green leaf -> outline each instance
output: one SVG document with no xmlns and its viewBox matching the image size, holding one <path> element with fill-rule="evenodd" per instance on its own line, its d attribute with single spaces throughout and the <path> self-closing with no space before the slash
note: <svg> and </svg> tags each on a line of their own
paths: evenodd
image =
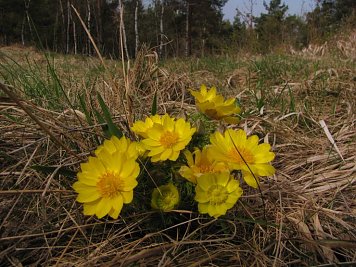
<svg viewBox="0 0 356 267">
<path fill-rule="evenodd" d="M 86 117 L 86 119 L 89 125 L 92 126 L 94 124 L 91 118 L 90 114 L 88 110 L 84 99 L 82 95 L 79 96 L 79 101 L 82 109 Z"/>
<path fill-rule="evenodd" d="M 103 116 L 95 109 L 93 110 L 95 115 L 95 116 L 97 120 L 101 126 L 103 132 L 105 136 L 105 137 L 109 138 L 110 136 L 110 132 L 107 124 Z"/>
<path fill-rule="evenodd" d="M 123 136 L 123 135 L 120 129 L 113 123 L 112 116 L 108 108 L 103 99 L 99 93 L 97 93 L 97 95 L 100 107 L 101 107 L 106 124 L 107 123 L 110 136 L 114 136 L 112 135 L 119 137 Z"/>
<path fill-rule="evenodd" d="M 154 95 L 154 96 L 151 109 L 151 114 L 152 116 L 156 115 L 157 111 L 157 90 Z"/>
</svg>

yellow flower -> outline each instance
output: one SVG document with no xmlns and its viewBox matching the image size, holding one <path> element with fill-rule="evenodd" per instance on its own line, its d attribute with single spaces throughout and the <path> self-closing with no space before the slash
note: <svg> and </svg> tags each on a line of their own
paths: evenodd
<svg viewBox="0 0 356 267">
<path fill-rule="evenodd" d="M 126 154 L 127 157 L 137 159 L 137 157 L 142 155 L 145 151 L 143 145 L 138 142 L 134 142 L 124 136 L 120 139 L 115 136 L 112 136 L 109 140 L 105 140 L 103 144 L 98 147 L 95 152 L 96 156 L 97 156 L 104 150 L 110 154 L 112 154 L 117 151 L 121 151 L 121 152 Z"/>
<path fill-rule="evenodd" d="M 258 144 L 259 140 L 258 136 L 254 135 L 247 138 L 245 131 L 229 129 L 225 131 L 224 136 L 220 132 L 216 132 L 210 137 L 211 147 L 210 152 L 217 161 L 221 161 L 227 163 L 231 170 L 241 170 L 243 177 L 247 184 L 255 188 L 258 186 L 258 176 L 269 176 L 275 173 L 275 168 L 269 164 L 274 159 L 275 155 L 274 153 L 270 151 L 271 147 L 270 145 L 265 143 L 261 144 Z"/>
<path fill-rule="evenodd" d="M 195 128 L 191 128 L 190 122 L 186 122 L 182 119 L 178 119 L 176 122 L 174 119 L 170 118 L 168 114 L 161 117 L 162 123 L 154 123 L 152 127 L 148 129 L 146 133 L 147 137 L 141 141 L 142 143 L 149 152 L 148 155 L 151 159 L 152 162 L 163 161 L 168 159 L 174 161 L 178 158 L 180 151 L 184 149 L 191 139 L 193 134 L 196 130 Z"/>
<path fill-rule="evenodd" d="M 176 187 L 171 183 L 168 183 L 170 184 L 160 186 L 160 187 L 154 189 L 153 194 L 152 192 L 151 206 L 152 208 L 161 210 L 165 212 L 173 210 L 176 205 L 178 204 L 179 200 L 179 193 Z"/>
<path fill-rule="evenodd" d="M 211 216 L 216 218 L 222 215 L 225 215 L 227 210 L 233 207 L 242 194 L 242 190 L 239 185 L 238 181 L 231 176 L 229 172 L 223 172 L 221 173 L 211 173 L 202 175 L 197 178 L 197 184 L 195 190 L 196 192 L 195 199 L 198 203 L 198 209 L 200 213 L 205 214 L 207 213 Z"/>
<path fill-rule="evenodd" d="M 108 214 L 112 218 L 117 219 L 124 203 L 127 204 L 131 202 L 133 198 L 133 190 L 137 184 L 136 177 L 138 176 L 140 169 L 135 156 L 132 155 L 136 153 L 128 144 L 128 140 L 124 137 L 115 141 L 114 138 L 106 141 L 96 152 L 96 157 L 89 157 L 88 162 L 81 164 L 81 170 L 77 175 L 78 181 L 73 184 L 73 188 L 78 194 L 76 201 L 84 204 L 84 215 L 96 215 L 99 219 Z M 128 145 L 125 147 L 117 147 L 116 142 Z"/>
<path fill-rule="evenodd" d="M 202 150 L 196 148 L 193 154 L 187 150 L 183 152 L 187 160 L 188 166 L 182 166 L 179 171 L 180 175 L 185 178 L 192 183 L 196 184 L 196 179 L 203 174 L 208 173 L 213 173 L 225 171 L 229 170 L 227 165 L 222 162 L 216 162 L 210 153 L 208 153 L 209 147 L 205 146 Z M 193 158 L 194 155 L 194 160 Z"/>
<path fill-rule="evenodd" d="M 157 115 L 156 115 L 145 118 L 145 121 L 136 121 L 131 128 L 132 131 L 140 136 L 144 138 L 147 138 L 147 133 L 148 129 L 152 128 L 154 123 L 162 124 L 161 116 Z"/>
<path fill-rule="evenodd" d="M 208 91 L 205 85 L 202 85 L 200 92 L 190 90 L 191 94 L 195 97 L 196 105 L 199 111 L 203 113 L 207 116 L 212 119 L 218 120 L 222 120 L 228 123 L 232 124 L 236 124 L 239 122 L 239 118 L 237 116 L 241 111 L 240 107 L 237 106 L 234 98 L 230 98 L 225 101 L 223 96 L 215 93 L 217 88 L 213 87 Z"/>
</svg>

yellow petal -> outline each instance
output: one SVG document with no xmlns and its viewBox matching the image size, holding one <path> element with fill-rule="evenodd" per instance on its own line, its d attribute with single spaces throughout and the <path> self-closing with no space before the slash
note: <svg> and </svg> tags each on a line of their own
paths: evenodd
<svg viewBox="0 0 356 267">
<path fill-rule="evenodd" d="M 163 129 L 164 128 L 160 125 L 155 124 L 156 127 L 154 127 L 148 130 L 147 133 L 148 138 L 151 139 L 158 141 L 159 141 L 162 135 Z"/>
<path fill-rule="evenodd" d="M 194 199 L 198 202 L 201 203 L 206 203 L 210 201 L 210 198 L 208 194 L 206 194 L 208 193 L 202 190 L 198 188 L 200 187 L 197 187 L 195 197 Z"/>
<path fill-rule="evenodd" d="M 153 139 L 145 139 L 141 141 L 146 147 L 150 147 L 150 148 L 158 146 L 161 146 L 161 142 Z"/>
<path fill-rule="evenodd" d="M 237 191 L 233 193 L 228 195 L 228 200 L 227 198 L 226 203 L 231 203 L 233 205 L 235 204 L 242 194 L 242 189 L 237 189 L 239 190 L 235 190 Z"/>
<path fill-rule="evenodd" d="M 198 203 L 198 209 L 201 214 L 204 214 L 208 213 L 209 208 L 209 204 L 207 203 Z"/>
<path fill-rule="evenodd" d="M 112 203 L 111 203 L 110 199 L 106 198 L 102 198 L 99 202 L 96 207 L 96 211 L 95 213 L 99 219 L 103 217 L 108 214 L 112 207 Z"/>
<path fill-rule="evenodd" d="M 100 160 L 96 157 L 92 157 L 90 156 L 87 163 L 83 163 L 80 165 L 83 172 L 86 172 L 84 171 L 91 173 L 96 176 L 99 177 L 106 172 L 106 170 L 104 166 Z"/>
<path fill-rule="evenodd" d="M 113 139 L 109 139 L 111 140 L 105 140 L 104 142 L 104 146 L 103 144 L 104 149 L 110 153 L 111 154 L 113 154 L 117 149 L 117 147 L 116 147 L 114 142 Z"/>
<path fill-rule="evenodd" d="M 121 209 L 116 210 L 112 208 L 108 214 L 111 218 L 116 219 L 117 219 L 121 211 Z"/>
<path fill-rule="evenodd" d="M 151 162 L 156 162 L 160 161 L 160 154 L 156 155 L 151 157 Z"/>
<path fill-rule="evenodd" d="M 94 201 L 100 198 L 101 198 L 101 196 L 99 192 L 98 192 L 96 188 L 92 190 L 87 190 L 79 193 L 76 199 L 76 201 L 80 202 L 81 203 L 86 203 Z"/>
<path fill-rule="evenodd" d="M 160 147 L 158 147 L 151 150 L 148 154 L 149 157 L 152 157 L 160 154 L 166 149 L 162 146 Z"/>
<path fill-rule="evenodd" d="M 98 158 L 102 163 L 105 166 L 106 170 L 113 171 L 117 171 L 119 172 L 121 168 L 122 158 L 122 152 L 118 151 L 115 151 L 112 155 L 110 154 L 105 150 L 103 150 L 98 156 Z"/>
<path fill-rule="evenodd" d="M 255 178 L 250 172 L 246 171 L 242 171 L 243 178 L 246 183 L 250 186 L 256 189 L 258 186 L 258 176 L 255 175 Z"/>
<path fill-rule="evenodd" d="M 196 181 L 196 177 L 195 177 L 193 172 L 190 168 L 186 166 L 182 166 L 179 171 L 179 174 L 186 179 L 191 182 L 195 184 L 197 183 Z"/>
<path fill-rule="evenodd" d="M 230 180 L 226 186 L 226 188 L 228 192 L 229 193 L 230 193 L 238 189 L 239 187 L 239 182 L 232 178 L 231 180 L 230 178 Z"/>
<path fill-rule="evenodd" d="M 270 176 L 274 174 L 275 172 L 275 168 L 271 165 L 267 163 L 265 164 L 255 164 L 253 167 L 253 172 L 260 176 Z"/>
<path fill-rule="evenodd" d="M 218 210 L 216 206 L 217 205 L 209 205 L 208 208 L 208 214 L 213 217 L 219 216 L 217 215 L 219 214 L 223 215 L 221 213 L 225 214 L 223 212 Z"/>
<path fill-rule="evenodd" d="M 124 178 L 129 176 L 134 170 L 136 166 L 136 161 L 132 160 L 132 159 L 127 161 L 126 160 L 125 165 L 122 169 L 120 173 L 120 176 Z"/>
<path fill-rule="evenodd" d="M 195 160 L 195 165 L 198 165 L 201 161 L 202 157 L 202 153 L 201 153 L 200 149 L 197 148 L 194 152 Z"/>
<path fill-rule="evenodd" d="M 228 182 L 229 182 L 230 178 L 230 173 L 228 172 L 224 172 L 215 176 L 216 182 L 219 185 L 221 185 L 225 187 Z"/>
<path fill-rule="evenodd" d="M 255 148 L 257 148 L 259 140 L 258 136 L 257 135 L 253 135 L 249 137 L 246 142 L 246 146 L 249 147 L 250 150 L 253 151 L 254 151 Z"/>
<path fill-rule="evenodd" d="M 272 152 L 268 152 L 266 153 L 258 153 L 254 154 L 255 163 L 258 164 L 271 162 L 275 157 L 275 154 Z"/>
<path fill-rule="evenodd" d="M 171 155 L 168 159 L 172 161 L 176 161 L 178 159 L 180 152 L 181 151 L 173 151 L 172 155 Z"/>
<path fill-rule="evenodd" d="M 123 203 L 127 204 L 132 202 L 133 198 L 133 192 L 132 190 L 127 192 L 122 191 L 121 194 L 123 199 Z"/>
<path fill-rule="evenodd" d="M 160 156 L 160 160 L 163 161 L 167 160 L 173 153 L 173 150 L 169 148 L 167 149 L 165 149 Z"/>
<path fill-rule="evenodd" d="M 191 152 L 188 150 L 186 150 L 183 152 L 186 158 L 188 166 L 190 166 L 194 165 L 193 157 Z"/>
<path fill-rule="evenodd" d="M 96 210 L 96 207 L 99 201 L 93 201 L 95 202 L 84 203 L 83 206 L 83 214 L 86 215 L 94 215 Z"/>
<path fill-rule="evenodd" d="M 214 98 L 216 95 L 216 87 L 211 87 L 209 91 L 208 91 L 206 95 L 206 99 L 210 99 L 209 100 Z"/>
<path fill-rule="evenodd" d="M 211 185 L 215 184 L 215 175 L 210 173 L 206 173 L 208 174 L 204 174 L 199 177 L 197 177 L 197 185 L 203 189 L 201 190 L 208 191 Z"/>
<path fill-rule="evenodd" d="M 175 124 L 175 132 L 180 133 L 180 134 L 184 133 L 185 126 L 185 122 L 184 119 L 181 118 L 177 120 Z"/>
<path fill-rule="evenodd" d="M 112 209 L 119 210 L 117 211 L 121 211 L 121 210 L 123 206 L 124 200 L 123 202 L 123 197 L 121 193 L 118 193 L 115 197 L 110 200 Z"/>
<path fill-rule="evenodd" d="M 96 184 L 93 186 L 88 185 L 82 182 L 82 181 L 79 181 L 75 182 L 72 186 L 75 191 L 79 193 L 80 192 L 91 191 L 95 191 L 96 189 Z"/>
<path fill-rule="evenodd" d="M 238 147 L 244 147 L 247 139 L 245 131 L 240 129 L 240 130 L 235 131 L 237 130 L 228 129 L 225 133 L 225 136 L 230 138 L 231 137 L 233 141 L 232 145 L 233 144 Z"/>
<path fill-rule="evenodd" d="M 127 179 L 129 178 L 125 179 L 125 182 L 123 186 L 122 184 L 121 191 L 127 191 L 125 192 L 131 191 L 136 187 L 138 183 L 136 179 Z"/>
<path fill-rule="evenodd" d="M 140 168 L 138 164 L 136 164 L 136 166 L 133 171 L 127 178 L 130 179 L 135 178 L 133 179 L 137 178 L 140 172 Z"/>
</svg>

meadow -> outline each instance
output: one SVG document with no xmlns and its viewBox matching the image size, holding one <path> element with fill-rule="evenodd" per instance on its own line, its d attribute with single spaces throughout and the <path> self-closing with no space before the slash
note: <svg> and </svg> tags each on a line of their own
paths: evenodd
<svg viewBox="0 0 356 267">
<path fill-rule="evenodd" d="M 41 52 L 33 48 L 12 46 L 0 48 L 1 89 L 0 94 L 0 206 L 0 264 L 5 266 L 260 266 L 350 266 L 356 263 L 356 209 L 355 186 L 356 179 L 355 90 L 356 76 L 354 59 L 330 48 L 322 54 L 305 51 L 295 54 L 284 52 L 265 55 L 238 54 L 161 60 L 150 49 L 142 49 L 139 55 L 129 63 L 116 60 Z M 276 156 L 272 163 L 276 170 L 275 175 L 261 178 L 258 191 L 241 183 L 244 193 L 234 207 L 223 216 L 215 218 L 199 214 L 194 206 L 182 205 L 170 212 L 164 213 L 150 209 L 150 202 L 144 202 L 141 197 L 153 186 L 144 173 L 140 175 L 133 202 L 129 205 L 125 205 L 118 219 L 84 216 L 81 204 L 75 201 L 77 195 L 72 187 L 81 163 L 85 161 L 109 134 L 119 130 L 129 137 L 129 126 L 132 121 L 144 118 L 154 110 L 159 114 L 167 113 L 178 117 L 189 118 L 197 117 L 194 100 L 188 89 L 198 90 L 202 84 L 215 87 L 226 97 L 236 98 L 242 110 L 240 123 L 229 127 L 243 129 L 249 134 L 256 134 L 262 142 L 269 143 Z M 169 175 L 179 182 L 179 173 L 163 164 L 159 170 L 145 170 L 156 182 L 162 177 Z M 198 127 L 199 119 L 193 119 L 192 124 Z"/>
</svg>

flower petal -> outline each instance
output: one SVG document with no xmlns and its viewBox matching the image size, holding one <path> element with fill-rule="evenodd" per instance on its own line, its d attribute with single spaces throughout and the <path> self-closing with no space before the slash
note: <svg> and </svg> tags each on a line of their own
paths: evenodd
<svg viewBox="0 0 356 267">
<path fill-rule="evenodd" d="M 197 177 L 197 183 L 200 188 L 205 191 L 209 190 L 209 189 L 211 185 L 215 184 L 215 175 L 214 175 L 210 173 L 206 173 L 208 174 L 204 174 L 199 177 Z"/>
<path fill-rule="evenodd" d="M 98 201 L 88 202 L 90 203 L 84 203 L 83 206 L 83 214 L 86 215 L 94 215 L 96 211 L 96 207 L 100 200 L 96 200 Z"/>
<path fill-rule="evenodd" d="M 198 205 L 198 209 L 201 214 L 205 214 L 208 213 L 209 209 L 209 206 L 211 206 L 207 203 L 199 203 Z"/>
<path fill-rule="evenodd" d="M 125 192 L 121 192 L 122 197 L 123 199 L 123 203 L 127 204 L 132 202 L 133 198 L 133 191 L 131 190 L 132 191 Z"/>
<path fill-rule="evenodd" d="M 99 202 L 96 207 L 96 211 L 95 213 L 99 219 L 103 217 L 108 214 L 112 207 L 112 204 L 110 199 L 106 198 L 102 198 Z"/>
<path fill-rule="evenodd" d="M 92 190 L 87 190 L 79 193 L 76 199 L 76 201 L 82 203 L 86 203 L 94 201 L 100 198 L 101 198 L 101 196 L 99 192 L 98 192 L 96 188 Z"/>
</svg>

